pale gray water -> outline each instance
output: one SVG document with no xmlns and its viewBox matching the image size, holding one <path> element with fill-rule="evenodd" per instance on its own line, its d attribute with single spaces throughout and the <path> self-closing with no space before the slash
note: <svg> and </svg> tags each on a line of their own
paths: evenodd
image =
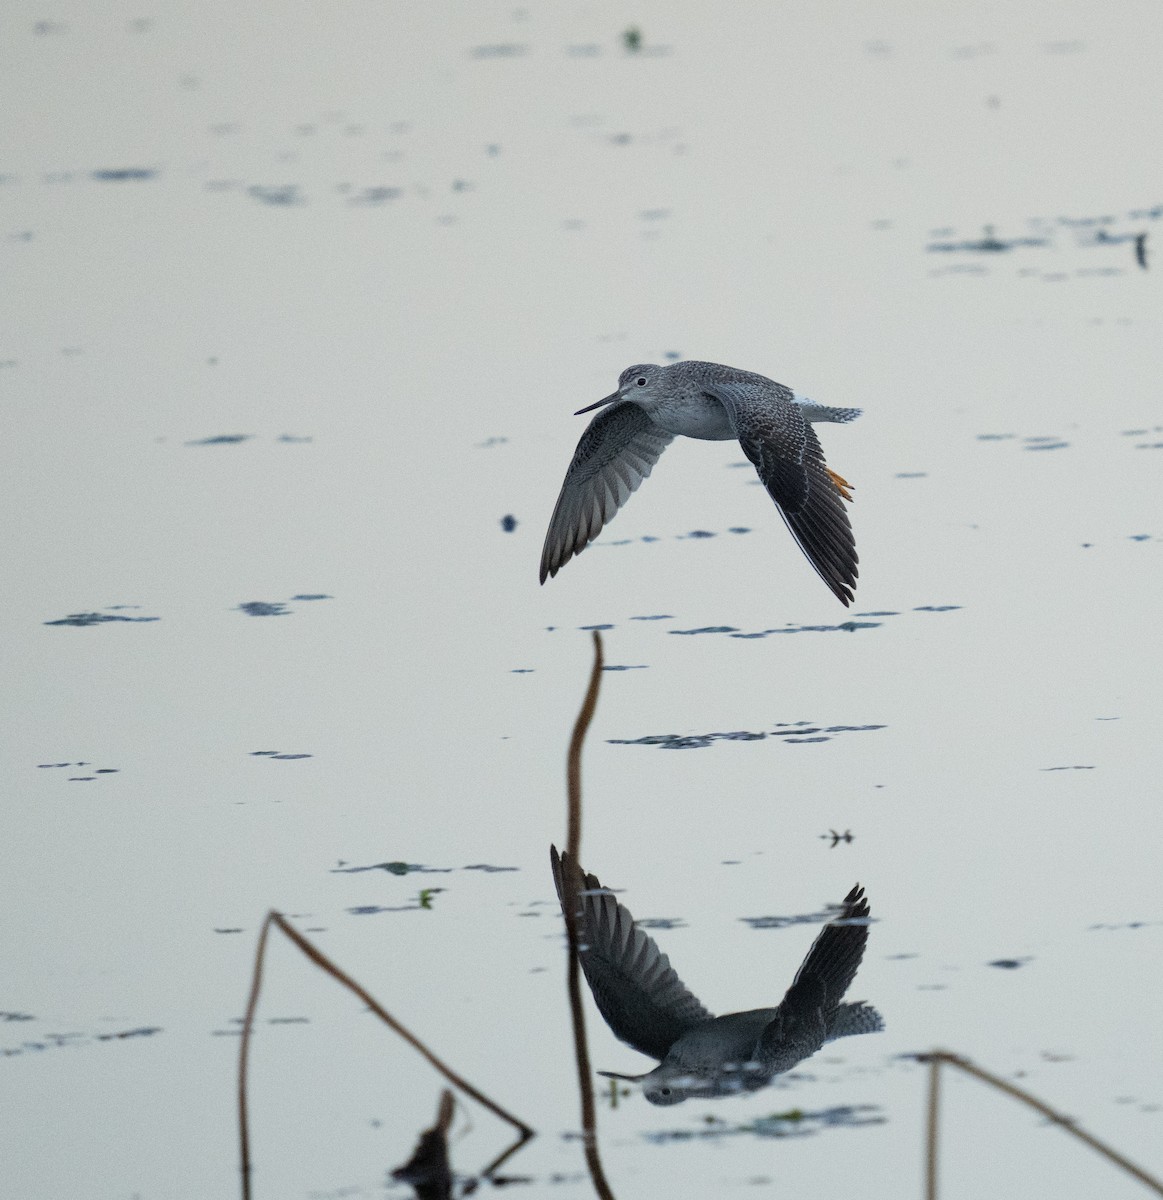
<svg viewBox="0 0 1163 1200">
<path fill-rule="evenodd" d="M 580 1172 L 560 938 L 546 847 L 564 833 L 563 752 L 589 666 L 589 626 L 605 627 L 609 672 L 587 752 L 585 866 L 621 886 L 636 917 L 682 923 L 652 931 L 714 1011 L 776 1003 L 803 954 L 801 926 L 860 879 L 876 904 L 859 986 L 885 1016 L 885 1033 L 831 1044 L 777 1090 L 666 1111 L 633 1097 L 600 1117 L 608 1170 L 620 1197 L 770 1191 L 894 1198 L 919 1185 L 923 1070 L 898 1057 L 939 1043 L 1021 1081 L 1157 1172 L 1161 1123 L 1160 690 L 1160 187 L 1154 155 L 1162 26 L 1155 6 L 812 6 L 739 5 L 709 21 L 697 6 L 246 7 L 29 6 L 5 7 L 0 198 L 5 713 L 0 996 L 0 1192 L 21 1198 L 232 1195 L 237 1182 L 232 1074 L 254 940 L 264 910 L 277 905 L 463 1072 L 542 1131 L 511 1168 L 538 1181 Z M 828 438 L 829 465 L 853 482 L 861 587 L 846 613 L 807 568 L 738 447 L 676 443 L 615 526 L 544 590 L 534 580 L 541 538 L 588 405 L 627 362 L 736 362 L 864 416 Z M 440 1084 L 429 1068 L 284 945 L 274 944 L 253 1066 L 257 1196 L 374 1196 L 432 1115 Z M 943 1195 L 1138 1196 L 1140 1188 L 1007 1101 L 960 1080 L 949 1085 Z M 505 1131 L 479 1109 L 452 1152 L 465 1171 L 496 1154 Z M 810 1137 L 716 1134 L 795 1107 L 812 1114 Z M 592 1013 L 594 1064 L 636 1068 Z M 644 52 L 629 56 L 619 39 L 631 19 L 643 29 Z M 863 1125 L 836 1128 L 825 1115 L 847 1105 Z M 346 869 L 404 862 L 444 874 Z M 1147 270 L 1126 239 L 1146 231 Z"/>
</svg>

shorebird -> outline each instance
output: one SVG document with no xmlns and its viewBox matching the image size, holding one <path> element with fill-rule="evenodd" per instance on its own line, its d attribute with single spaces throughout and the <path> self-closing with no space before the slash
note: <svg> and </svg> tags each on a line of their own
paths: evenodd
<svg viewBox="0 0 1163 1200">
<path fill-rule="evenodd" d="M 584 431 L 568 469 L 543 545 L 540 569 L 541 584 L 590 543 L 650 473 L 665 447 L 678 435 L 704 440 L 738 440 L 805 555 L 832 592 L 847 606 L 852 601 L 858 572 L 853 534 L 843 501 L 852 499 L 849 482 L 827 467 L 813 423 L 851 421 L 861 409 L 820 406 L 764 376 L 718 364 L 689 360 L 666 365 L 636 364 L 621 372 L 616 392 L 577 411 L 576 416 L 601 408 Z"/>
<path fill-rule="evenodd" d="M 564 913 L 566 873 L 571 873 L 579 895 L 577 930 L 580 962 L 600 1013 L 617 1038 L 661 1063 L 651 1071 L 637 1076 L 600 1071 L 605 1077 L 641 1083 L 645 1098 L 655 1105 L 672 1105 L 692 1097 L 711 1098 L 758 1090 L 838 1037 L 881 1031 L 885 1024 L 876 1009 L 864 1002 L 841 1002 L 861 962 L 868 936 L 869 905 L 859 884 L 851 889 L 836 917 L 823 926 L 779 1006 L 714 1017 L 683 984 L 653 939 L 635 923 L 631 913 L 591 874 L 586 874 L 551 846 L 551 868 Z"/>
</svg>

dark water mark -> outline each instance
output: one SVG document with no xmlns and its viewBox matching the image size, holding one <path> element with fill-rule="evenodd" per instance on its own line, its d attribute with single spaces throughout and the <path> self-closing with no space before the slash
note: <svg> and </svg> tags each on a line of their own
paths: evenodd
<svg viewBox="0 0 1163 1200">
<path fill-rule="evenodd" d="M 228 445 L 239 444 L 252 439 L 256 435 L 246 434 L 222 434 L 209 436 L 201 439 L 188 440 L 183 444 L 191 446 Z"/>
<path fill-rule="evenodd" d="M 120 769 L 114 768 L 92 768 L 89 762 L 75 762 L 45 763 L 37 764 L 38 769 L 56 769 L 65 768 L 90 769 L 92 773 L 83 775 L 69 776 L 67 781 L 88 782 L 95 781 L 98 776 L 120 773 Z"/>
<path fill-rule="evenodd" d="M 1027 956 L 1020 958 L 1004 958 L 991 961 L 986 964 L 991 967 L 1008 970 L 1016 970 L 1032 960 L 1032 957 Z"/>
<path fill-rule="evenodd" d="M 110 168 L 93 170 L 89 175 L 93 180 L 101 182 L 136 182 L 148 180 L 156 177 L 159 173 L 153 169 L 137 167 L 124 167 L 120 168 Z"/>
<path fill-rule="evenodd" d="M 273 750 L 250 751 L 250 755 L 256 757 L 262 757 L 272 760 L 281 760 L 285 761 L 311 758 L 315 756 L 308 753 L 286 753 Z"/>
<path fill-rule="evenodd" d="M 694 735 L 667 734 L 663 735 L 649 735 L 635 739 L 607 739 L 608 744 L 657 746 L 664 749 L 704 748 L 716 741 L 756 741 L 779 737 L 787 744 L 808 744 L 829 741 L 836 734 L 879 730 L 888 727 L 882 724 L 821 726 L 803 722 L 777 724 L 776 728 L 768 732 L 739 731 L 710 733 Z"/>
<path fill-rule="evenodd" d="M 247 188 L 247 194 L 265 205 L 276 207 L 286 207 L 299 206 L 305 204 L 305 199 L 299 186 L 294 184 L 282 185 L 252 185 Z"/>
<path fill-rule="evenodd" d="M 146 616 L 126 616 L 119 613 L 92 612 L 73 613 L 63 618 L 43 622 L 43 624 L 53 626 L 66 626 L 83 627 L 114 622 L 131 623 L 149 623 L 157 621 L 161 618 Z"/>
<path fill-rule="evenodd" d="M 359 873 L 377 870 L 383 870 L 392 875 L 403 876 L 412 873 L 451 873 L 455 868 L 436 868 L 418 864 L 410 863 L 400 860 L 393 860 L 373 864 L 350 866 L 341 861 L 337 867 L 331 869 L 331 873 Z"/>
<path fill-rule="evenodd" d="M 369 186 L 348 197 L 348 203 L 352 205 L 371 207 L 381 206 L 399 198 L 403 193 L 402 188 L 391 186 Z"/>
<path fill-rule="evenodd" d="M 753 640 L 762 639 L 775 634 L 786 634 L 810 632 L 855 632 L 860 630 L 880 627 L 881 622 L 849 620 L 835 625 L 793 625 L 775 629 L 770 629 L 748 633 L 732 632 L 731 637 L 747 640 Z"/>
<path fill-rule="evenodd" d="M 823 910 L 813 913 L 790 915 L 773 915 L 757 917 L 742 917 L 738 919 L 753 929 L 780 929 L 805 924 L 821 924 L 834 921 L 838 913 L 843 912 L 843 904 L 829 904 Z M 869 917 L 858 922 L 864 924 L 876 923 L 877 918 Z M 857 923 L 855 918 L 844 923 L 852 924 Z"/>
<path fill-rule="evenodd" d="M 762 1138 L 780 1138 L 810 1136 L 826 1129 L 855 1128 L 888 1123 L 878 1105 L 861 1104 L 836 1106 L 824 1109 L 806 1111 L 795 1108 L 740 1123 L 730 1122 L 708 1114 L 700 1127 L 643 1132 L 640 1136 L 655 1145 L 677 1142 L 714 1140 L 732 1136 L 752 1136 Z"/>
<path fill-rule="evenodd" d="M 529 45 L 517 43 L 498 43 L 473 46 L 469 52 L 470 56 L 476 59 L 508 59 L 526 56 L 529 52 Z"/>
<path fill-rule="evenodd" d="M 236 609 L 252 617 L 262 617 L 290 615 L 291 610 L 287 608 L 285 602 L 274 602 L 253 601 L 241 603 Z"/>
<path fill-rule="evenodd" d="M 333 599 L 332 595 L 324 593 L 298 593 L 291 597 L 289 601 L 270 602 L 262 601 L 256 601 L 244 602 L 237 606 L 237 610 L 253 617 L 265 617 L 289 615 L 294 611 L 286 606 L 292 602 L 314 602 Z"/>
<path fill-rule="evenodd" d="M 0 1047 L 0 1057 L 13 1057 L 44 1052 L 52 1049 L 124 1041 L 152 1036 L 162 1032 L 162 1027 L 143 1026 L 103 1033 L 84 1034 L 79 1032 L 57 1033 L 47 1033 L 38 1038 L 27 1040 L 16 1046 Z M 14 1020 L 34 1019 L 17 1013 Z"/>
<path fill-rule="evenodd" d="M 518 522 L 515 516 L 511 514 L 507 514 L 501 518 L 500 523 L 501 529 L 507 533 L 511 533 L 515 531 L 518 525 Z"/>
</svg>

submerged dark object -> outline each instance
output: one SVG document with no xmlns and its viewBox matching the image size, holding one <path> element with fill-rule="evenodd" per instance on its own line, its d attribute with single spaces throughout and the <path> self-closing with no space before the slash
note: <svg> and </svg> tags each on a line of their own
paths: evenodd
<svg viewBox="0 0 1163 1200">
<path fill-rule="evenodd" d="M 391 1172 L 392 1179 L 412 1185 L 419 1200 L 451 1200 L 453 1179 L 448 1155 L 447 1132 L 451 1124 L 453 1112 L 453 1096 L 446 1088 L 441 1094 L 436 1123 L 422 1133 L 409 1160 Z"/>
</svg>

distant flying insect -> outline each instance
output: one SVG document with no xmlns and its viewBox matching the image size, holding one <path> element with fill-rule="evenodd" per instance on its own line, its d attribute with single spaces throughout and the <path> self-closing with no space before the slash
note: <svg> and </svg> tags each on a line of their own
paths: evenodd
<svg viewBox="0 0 1163 1200">
<path fill-rule="evenodd" d="M 843 501 L 852 499 L 849 482 L 828 468 L 812 423 L 851 421 L 862 410 L 819 406 L 764 376 L 713 363 L 688 360 L 667 365 L 637 364 L 621 372 L 617 391 L 574 415 L 600 409 L 581 437 L 553 513 L 543 547 L 539 580 L 555 575 L 570 558 L 584 550 L 645 479 L 668 444 L 678 435 L 704 440 L 738 440 L 796 540 L 818 574 L 844 605 L 852 603 L 858 572 L 854 537 Z"/>
<path fill-rule="evenodd" d="M 642 1053 L 661 1061 L 653 1070 L 639 1077 L 599 1071 L 608 1078 L 641 1083 L 645 1098 L 655 1105 L 672 1105 L 692 1097 L 713 1098 L 758 1090 L 836 1038 L 879 1031 L 885 1026 L 878 1011 L 864 1002 L 842 1002 L 860 964 L 868 937 L 869 907 L 859 884 L 850 890 L 839 913 L 818 935 L 779 1006 L 713 1017 L 684 985 L 654 941 L 593 874 L 584 874 L 571 860 L 551 847 L 551 868 L 564 912 L 566 875 L 571 873 L 579 895 L 577 930 L 580 963 L 599 1010 L 615 1036 Z"/>
</svg>

